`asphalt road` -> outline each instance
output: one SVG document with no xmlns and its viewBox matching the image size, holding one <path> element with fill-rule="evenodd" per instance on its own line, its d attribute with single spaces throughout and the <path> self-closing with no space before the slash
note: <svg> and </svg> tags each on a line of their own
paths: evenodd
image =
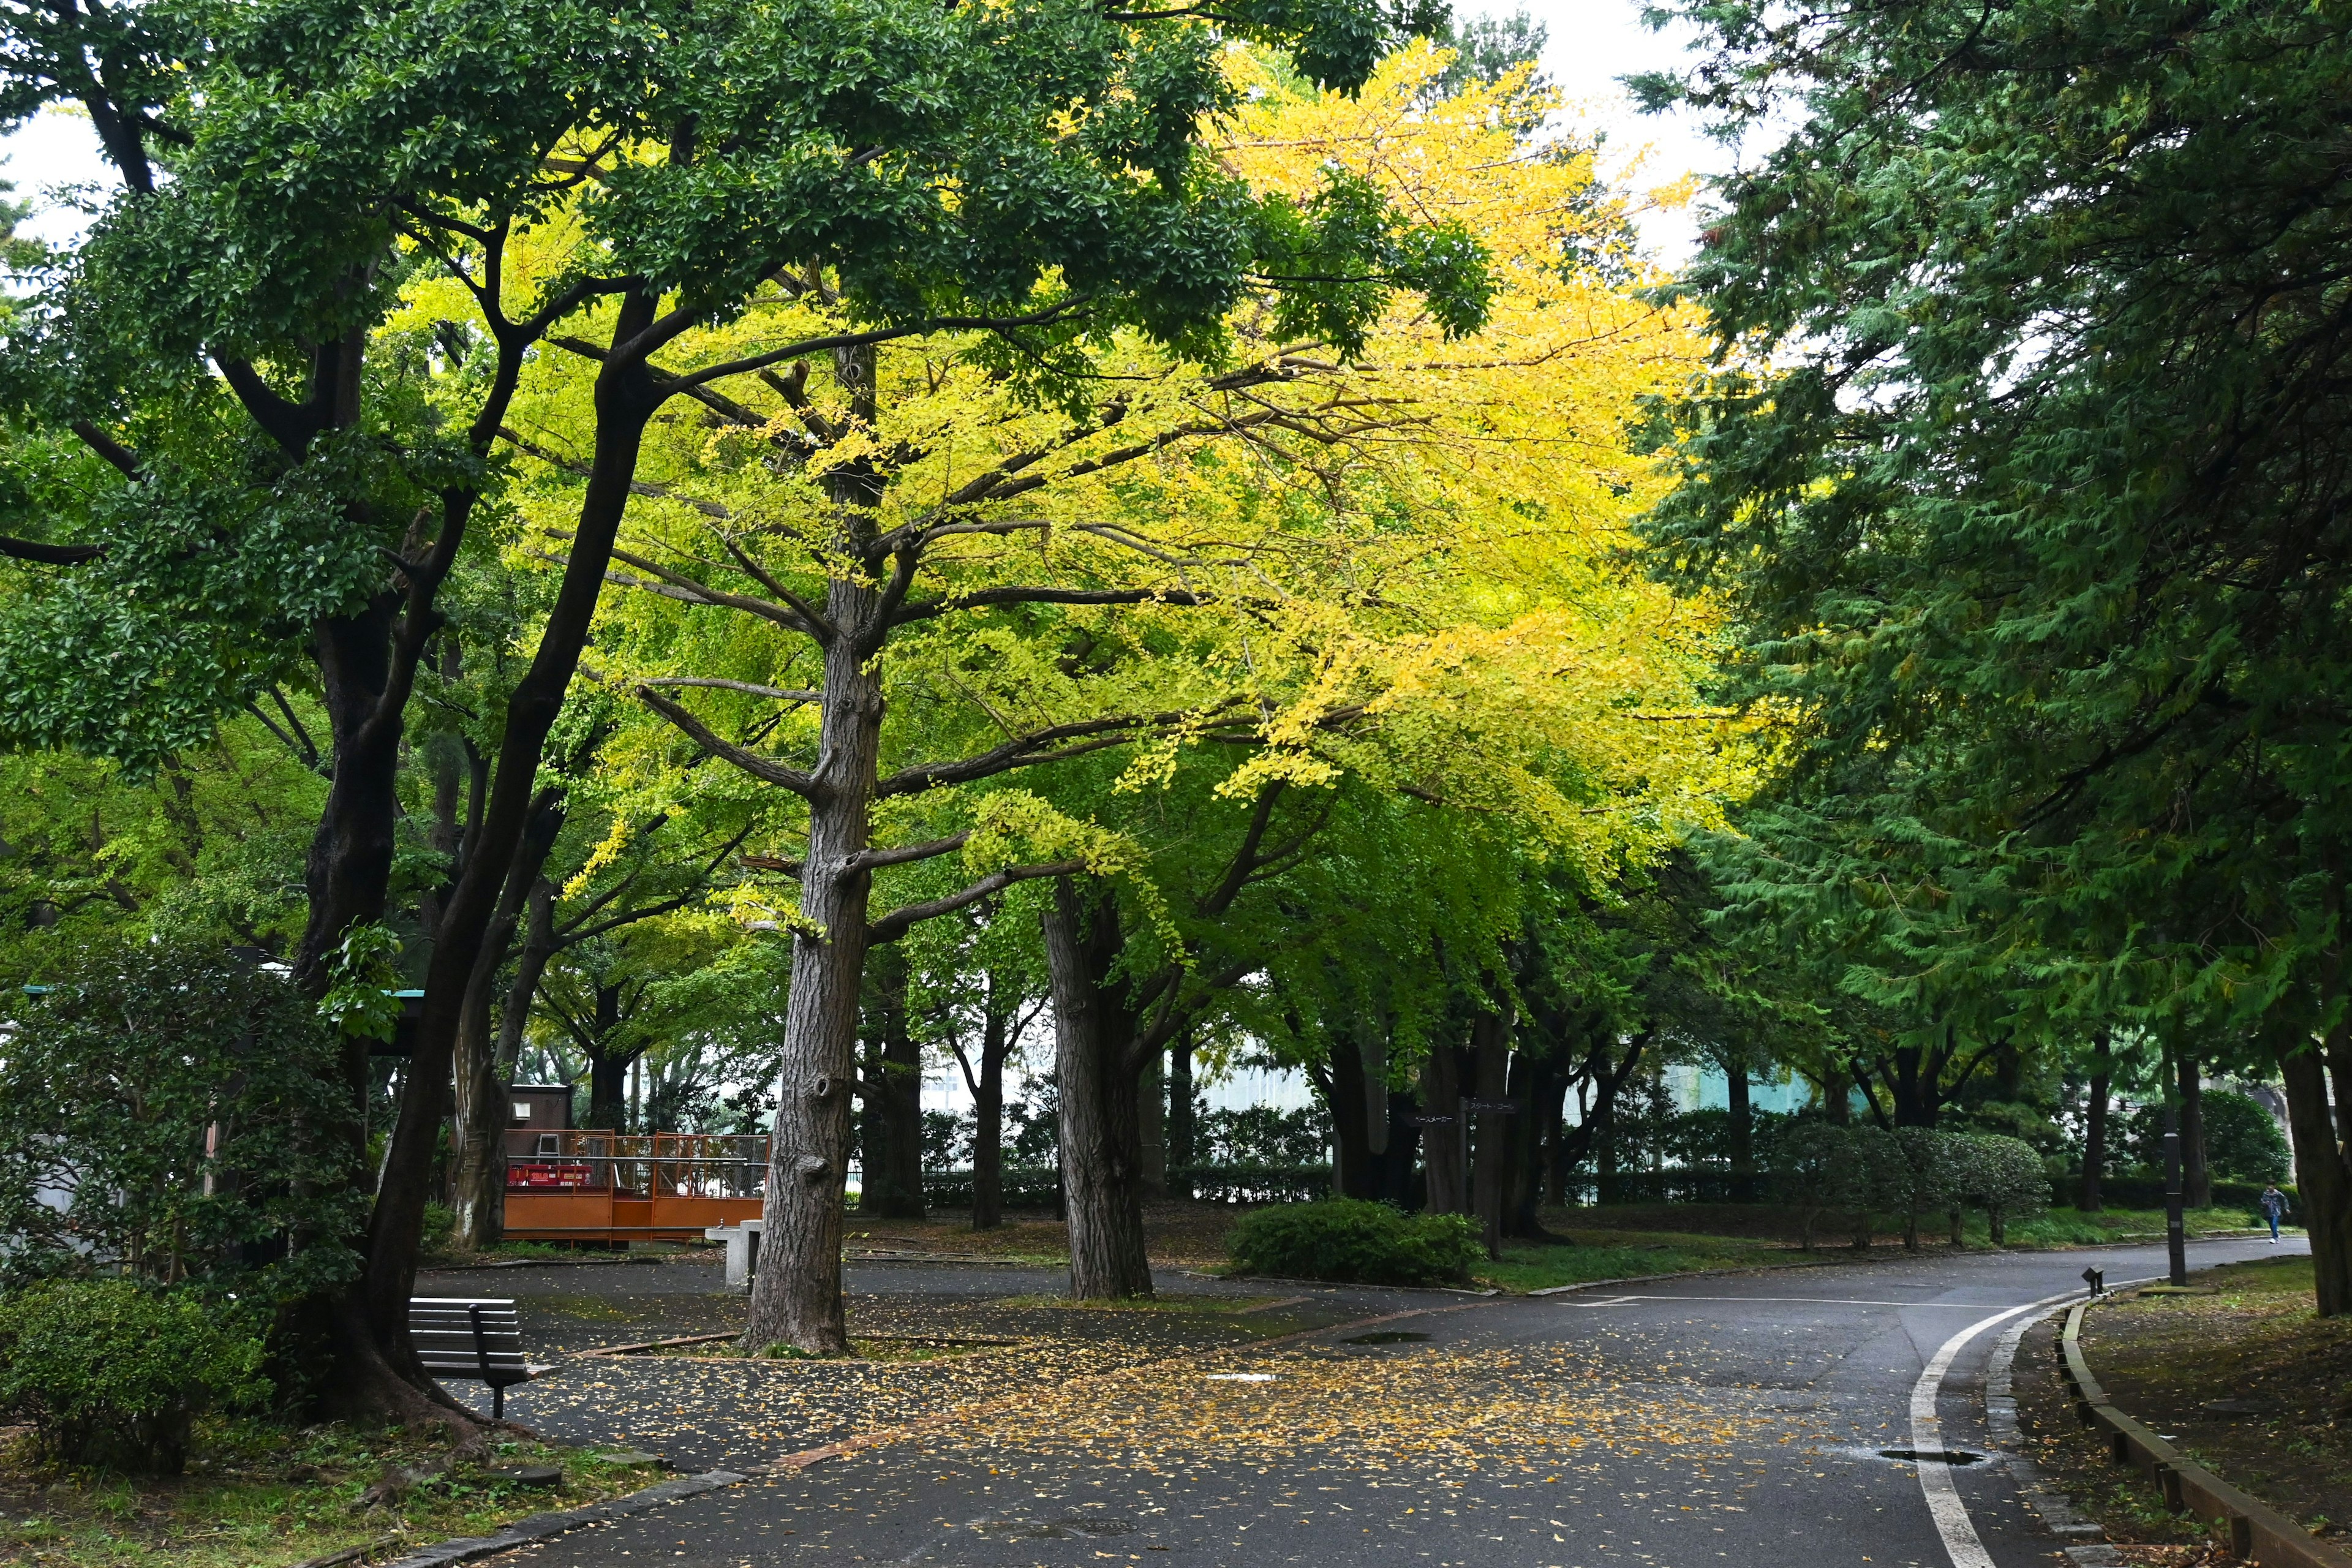
<svg viewBox="0 0 2352 1568">
<path fill-rule="evenodd" d="M 2114 1280 L 2161 1273 L 2161 1247 L 1888 1261 L 1828 1270 L 1688 1279 L 1542 1299 L 1355 1295 L 1366 1316 L 1419 1314 L 1069 1381 L 1045 1368 L 1025 1394 L 901 1441 L 723 1490 L 497 1559 L 552 1568 L 743 1568 L 772 1563 L 934 1563 L 966 1568 L 1095 1568 L 1103 1562 L 1256 1568 L 1286 1563 L 1395 1568 L 1729 1564 L 1951 1568 L 1956 1560 L 1925 1500 L 1917 1465 L 1881 1453 L 1912 1447 L 1912 1394 L 1925 1367 L 1958 1332 L 2009 1309 L 2080 1288 L 2079 1270 L 2095 1262 Z M 2011 1319 L 1988 1326 L 1953 1357 L 1937 1407 L 1945 1447 L 1987 1457 L 1948 1470 L 1986 1561 L 2000 1568 L 2064 1562 L 1987 1442 L 1980 1382 L 1989 1353 Z M 2276 1251 L 2259 1240 L 2192 1243 L 2192 1268 Z"/>
</svg>

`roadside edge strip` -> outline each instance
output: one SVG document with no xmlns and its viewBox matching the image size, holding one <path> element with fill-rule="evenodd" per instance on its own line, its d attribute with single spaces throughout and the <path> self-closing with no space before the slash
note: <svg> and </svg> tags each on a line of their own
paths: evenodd
<svg viewBox="0 0 2352 1568">
<path fill-rule="evenodd" d="M 2076 1415 L 2084 1425 L 2107 1433 L 2112 1459 L 2141 1470 L 2160 1491 L 2167 1508 L 2224 1524 L 2226 1551 L 2265 1568 L 2352 1568 L 2352 1556 L 2313 1535 L 2287 1516 L 2229 1484 L 2179 1453 L 2161 1436 L 2112 1404 L 2087 1363 L 2080 1344 L 2080 1331 L 2088 1300 L 2070 1308 L 2059 1342 L 2062 1370 L 2072 1387 Z"/>
</svg>

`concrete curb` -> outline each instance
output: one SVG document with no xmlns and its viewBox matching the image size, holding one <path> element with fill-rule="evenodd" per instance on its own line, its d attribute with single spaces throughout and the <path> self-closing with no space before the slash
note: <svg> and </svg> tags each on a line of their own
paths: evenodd
<svg viewBox="0 0 2352 1568">
<path fill-rule="evenodd" d="M 1988 1363 L 1983 1389 L 1988 1436 L 1997 1456 L 2015 1482 L 2019 1496 L 2053 1535 L 2077 1543 L 2060 1548 L 2065 1557 L 2080 1568 L 2116 1568 L 2122 1560 L 2114 1547 L 2105 1543 L 2103 1527 L 2076 1510 L 2071 1498 L 2049 1480 L 2020 1447 L 2014 1390 L 2014 1363 L 2023 1336 L 2056 1312 L 2028 1316 L 2002 1334 Z"/>
<path fill-rule="evenodd" d="M 662 1482 L 620 1497 L 571 1510 L 533 1515 L 505 1527 L 491 1535 L 448 1540 L 383 1564 L 379 1568 L 443 1568 L 539 1542 L 586 1526 L 604 1522 L 735 1485 L 748 1478 L 740 1473 L 716 1470 Z"/>
<path fill-rule="evenodd" d="M 2352 1568 L 2352 1556 L 2315 1537 L 2287 1516 L 2225 1482 L 2187 1458 L 2162 1437 L 2111 1404 L 2089 1366 L 2080 1345 L 2080 1327 L 2089 1301 L 2070 1308 L 2059 1344 L 2062 1367 L 2074 1392 L 2076 1414 L 2084 1425 L 2107 1432 L 2114 1460 L 2139 1468 L 2160 1490 L 2169 1510 L 2189 1511 L 2224 1525 L 2229 1554 L 2252 1560 L 2266 1568 Z"/>
</svg>

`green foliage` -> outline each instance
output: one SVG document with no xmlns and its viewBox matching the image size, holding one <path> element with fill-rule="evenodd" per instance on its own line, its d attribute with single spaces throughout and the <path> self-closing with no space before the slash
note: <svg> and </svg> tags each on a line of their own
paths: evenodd
<svg viewBox="0 0 2352 1568">
<path fill-rule="evenodd" d="M 1197 1116 L 1194 1163 L 1201 1164 L 1298 1166 L 1316 1164 L 1328 1159 L 1329 1130 L 1328 1112 L 1320 1100 L 1286 1111 L 1264 1105 L 1207 1110 Z"/>
<path fill-rule="evenodd" d="M 391 993 L 397 987 L 398 971 L 394 963 L 403 947 L 396 935 L 378 922 L 352 926 L 328 961 L 329 988 L 317 1007 L 322 1018 L 342 1034 L 382 1041 L 393 1039 L 402 1011 L 402 1002 Z"/>
<path fill-rule="evenodd" d="M 332 1284 L 347 1277 L 355 1260 L 335 1239 L 352 1234 L 364 1210 L 352 1107 L 341 1092 L 338 1047 L 311 1007 L 281 974 L 255 967 L 204 939 L 94 944 L 71 954 L 45 994 L 24 998 L 0 1058 L 0 1232 L 11 1239 L 0 1260 L 0 1278 L 18 1280 L 119 1268 L 140 1279 L 167 1284 L 191 1280 L 272 1296 Z"/>
<path fill-rule="evenodd" d="M 1741 912 L 1801 942 L 1840 987 L 1889 1011 L 1914 1037 L 1950 1026 L 1979 1042 L 2078 1017 L 2244 1022 L 2314 976 L 2351 839 L 2341 689 L 2352 658 L 2341 521 L 2352 498 L 2352 394 L 2338 371 L 2352 341 L 2338 260 L 2352 239 L 2352 171 L 2330 150 L 2352 102 L 2352 15 L 2271 0 L 2210 12 L 2158 0 L 2096 6 L 2051 0 L 1988 10 L 1956 0 L 1897 0 L 1790 26 L 1769 0 L 1693 0 L 1658 9 L 1696 27 L 1704 58 L 1643 91 L 1712 116 L 1727 135 L 1763 125 L 1796 128 L 1727 186 L 1687 287 L 1718 336 L 1720 372 L 1681 412 L 1683 484 L 1652 520 L 1677 573 L 1729 597 L 1746 628 L 1739 685 L 1792 726 L 1780 793 L 1738 853 Z"/>
<path fill-rule="evenodd" d="M 2278 1184 L 2286 1181 L 2292 1167 L 2292 1152 L 2287 1140 L 2266 1108 L 2250 1097 L 2233 1090 L 2208 1089 L 2201 1096 L 2201 1111 L 2209 1167 L 2215 1175 L 2258 1183 Z"/>
<path fill-rule="evenodd" d="M 184 1468 L 191 1422 L 201 1413 L 256 1405 L 268 1396 L 269 1384 L 260 1374 L 264 1353 L 259 1339 L 238 1330 L 239 1312 L 216 1299 L 146 1288 L 124 1279 L 38 1282 L 9 1295 L 0 1318 L 0 1406 L 28 1421 L 49 1456 L 64 1462 L 176 1474 Z"/>
<path fill-rule="evenodd" d="M 2004 1243 L 2006 1221 L 2012 1216 L 2030 1218 L 2048 1208 L 2051 1194 L 2048 1171 L 2041 1155 L 2024 1141 L 1996 1134 L 1949 1135 L 1945 1146 L 1955 1164 L 1951 1189 L 1960 1200 L 1985 1212 L 1994 1245 Z"/>
<path fill-rule="evenodd" d="M 1411 1285 L 1458 1282 L 1486 1256 L 1474 1222 L 1462 1215 L 1407 1215 L 1385 1204 L 1336 1198 L 1309 1204 L 1273 1205 L 1246 1214 L 1234 1226 L 1227 1244 L 1237 1273 L 1375 1284 Z"/>
<path fill-rule="evenodd" d="M 2267 1109 L 2252 1098 L 2231 1090 L 2209 1089 L 2200 1096 L 2208 1167 L 2212 1176 L 2260 1184 L 2284 1182 L 2292 1169 L 2292 1150 Z M 2160 1176 L 2164 1171 L 2163 1107 L 2159 1102 L 2135 1106 L 2110 1143 L 2110 1166 L 2122 1173 L 2135 1165 Z"/>
</svg>

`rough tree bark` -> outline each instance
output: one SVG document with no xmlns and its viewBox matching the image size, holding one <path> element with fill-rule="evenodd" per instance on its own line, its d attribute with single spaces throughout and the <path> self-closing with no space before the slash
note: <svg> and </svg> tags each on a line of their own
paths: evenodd
<svg viewBox="0 0 2352 1568">
<path fill-rule="evenodd" d="M 801 875 L 800 925 L 794 931 L 784 1051 L 772 1144 L 761 1248 L 744 1344 L 785 1343 L 817 1354 L 847 1353 L 840 1258 L 859 995 L 866 951 L 871 873 L 858 858 L 868 848 L 869 808 L 877 783 L 884 697 L 863 640 L 877 621 L 878 591 L 867 584 L 835 578 L 829 585 L 825 612 L 834 632 L 825 642 L 818 761 L 808 788 L 810 837 Z"/>
<path fill-rule="evenodd" d="M 1141 1224 L 1139 1128 L 1134 1087 L 1139 1064 L 1129 1060 L 1137 1024 L 1112 969 L 1121 950 L 1117 910 L 1107 889 L 1085 899 L 1068 878 L 1058 878 L 1042 920 L 1055 1016 L 1060 1161 L 1065 1180 L 1072 1296 L 1079 1300 L 1150 1297 L 1153 1291 Z"/>
<path fill-rule="evenodd" d="M 887 1218 L 920 1219 L 928 1215 L 922 1183 L 921 1062 L 919 1044 L 913 1034 L 908 1006 L 908 966 L 902 952 L 894 946 L 877 952 L 869 961 L 876 1001 L 872 1008 L 876 1069 L 867 1087 L 873 1115 L 868 1128 L 877 1134 L 866 1150 L 859 1212 Z"/>
</svg>

